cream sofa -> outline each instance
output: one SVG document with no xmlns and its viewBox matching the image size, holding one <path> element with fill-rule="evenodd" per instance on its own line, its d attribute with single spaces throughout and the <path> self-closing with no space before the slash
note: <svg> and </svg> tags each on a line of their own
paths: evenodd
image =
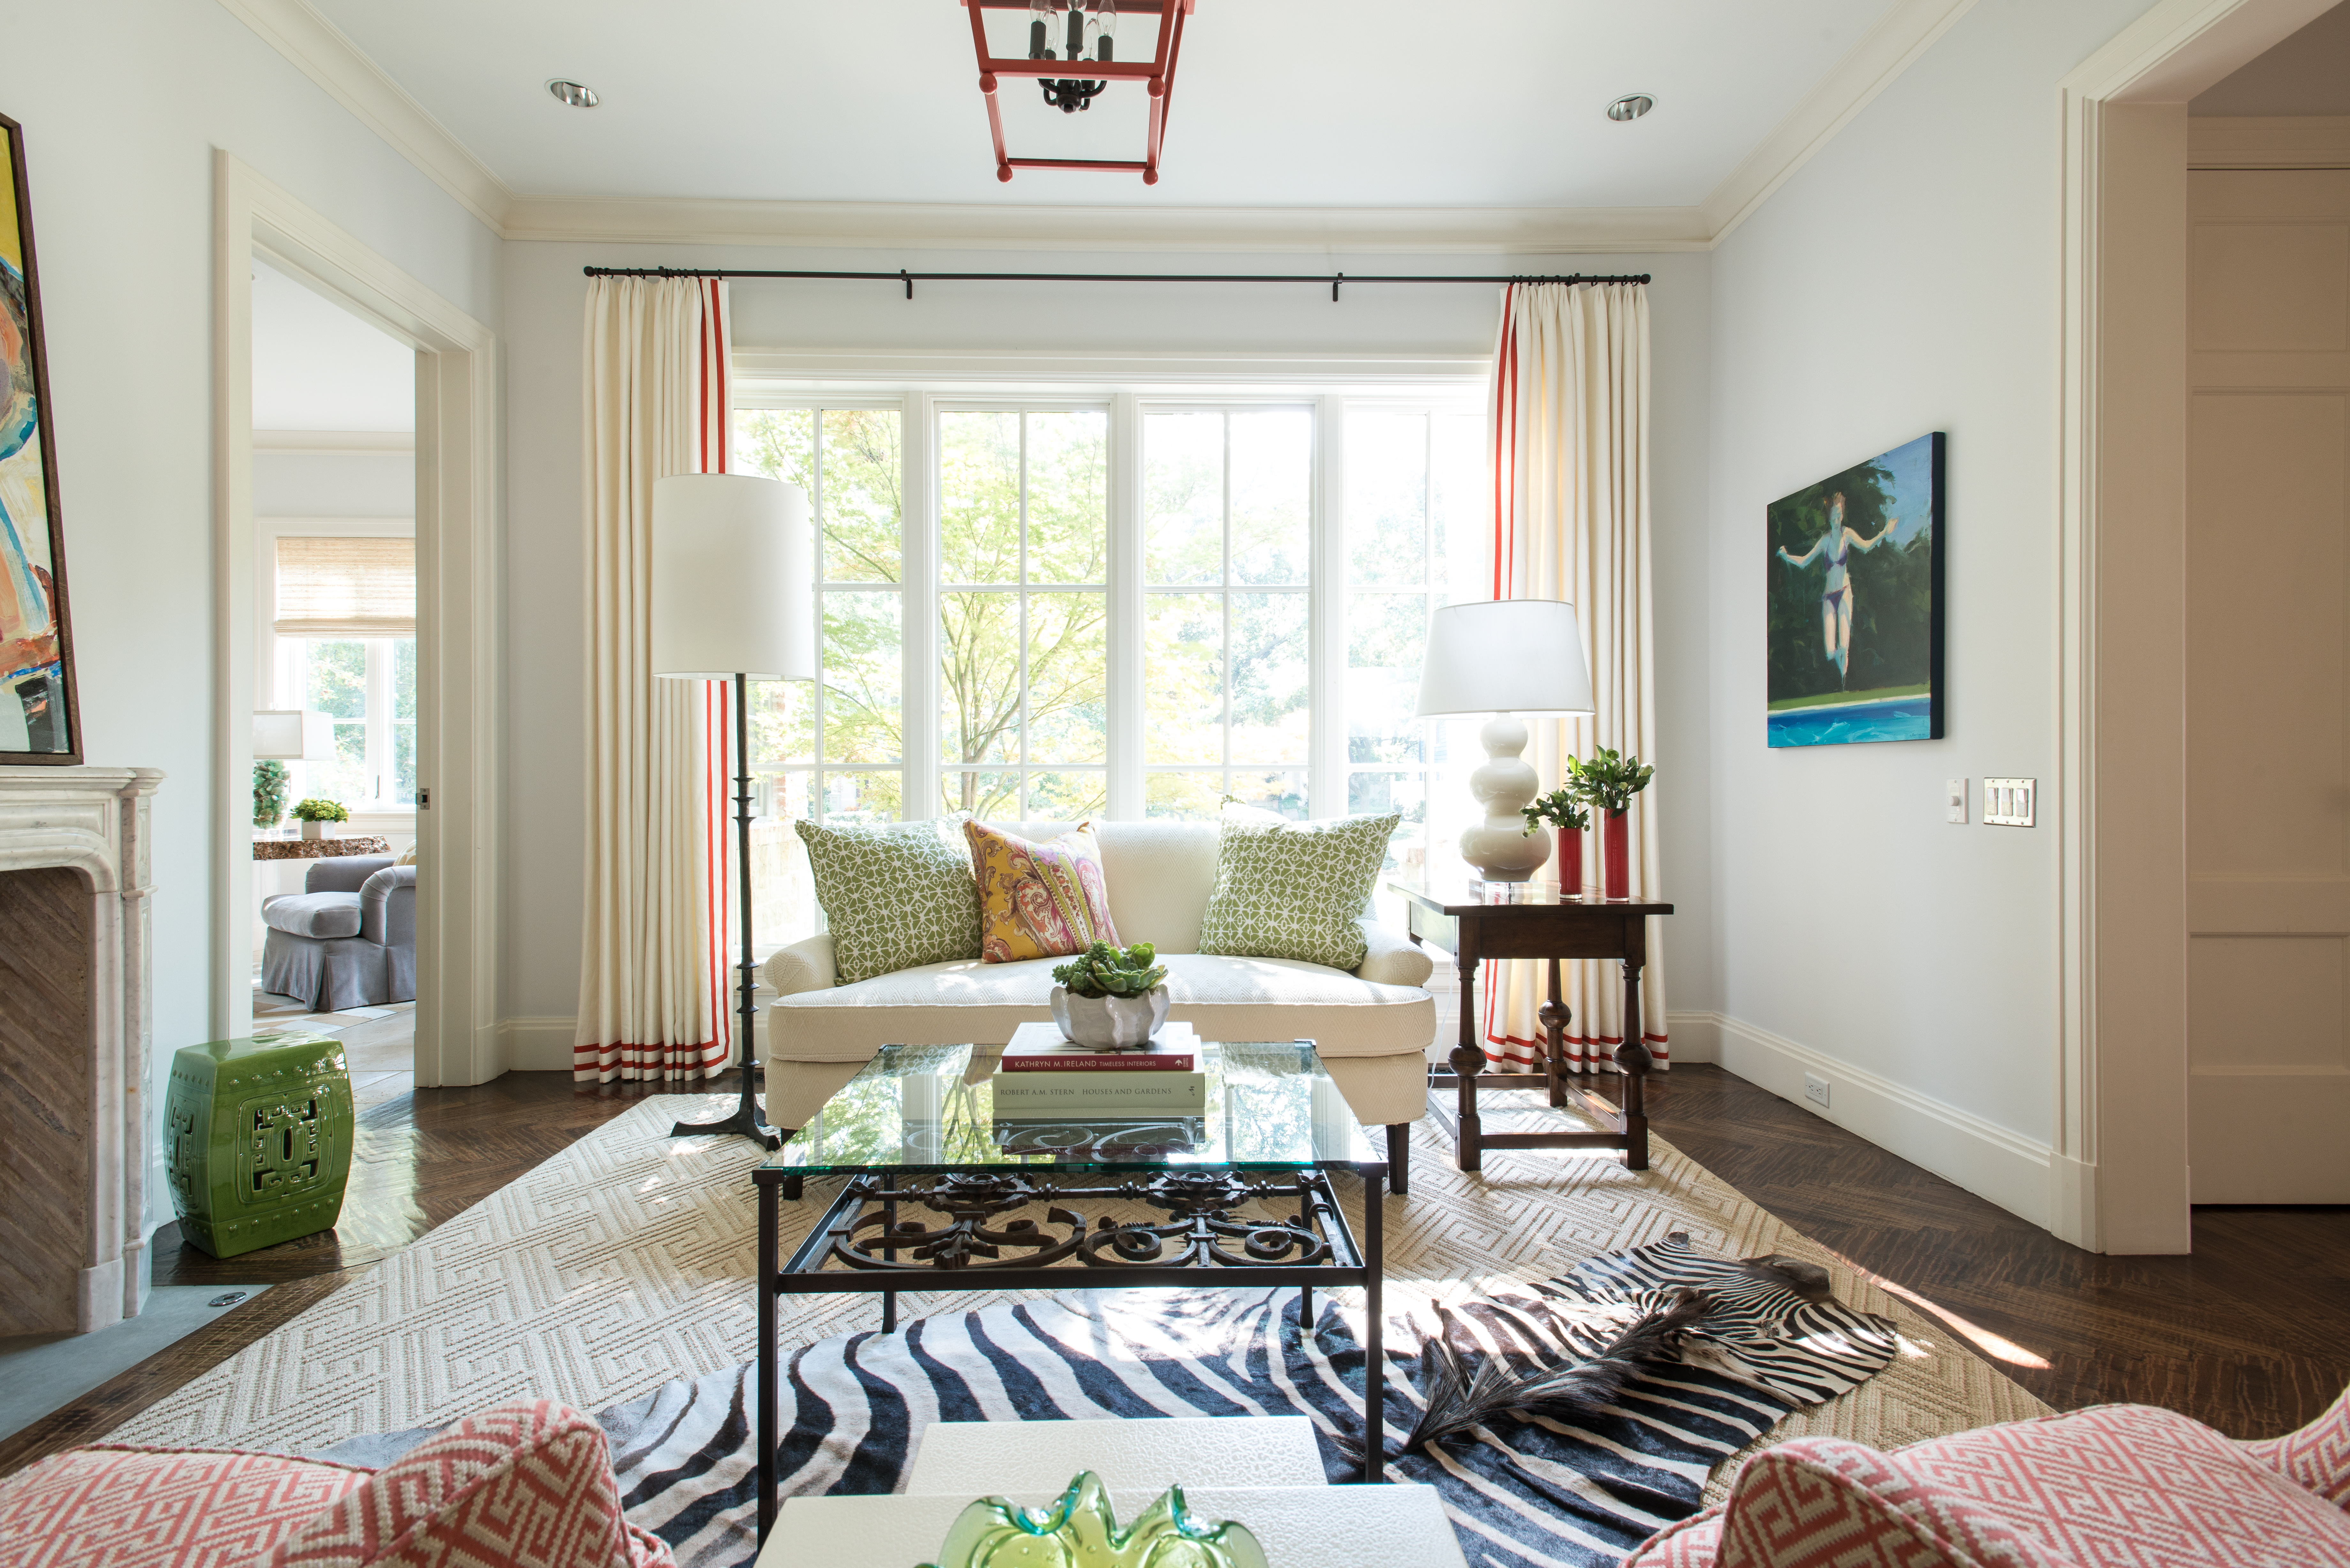
<svg viewBox="0 0 2350 1568">
<path fill-rule="evenodd" d="M 1170 971 L 1170 1019 L 1189 1021 L 1209 1041 L 1311 1040 L 1360 1122 L 1388 1127 L 1394 1189 L 1406 1191 L 1406 1132 L 1425 1109 L 1427 1049 L 1436 1030 L 1430 960 L 1400 932 L 1366 919 L 1367 956 L 1353 972 L 1302 961 L 1201 955 L 1196 950 L 1219 859 L 1217 823 L 1096 822 L 1113 923 L 1122 942 L 1150 941 Z M 832 939 L 821 934 L 777 950 L 763 966 L 763 977 L 779 999 L 768 1009 L 764 1060 L 768 1118 L 781 1128 L 800 1127 L 885 1044 L 1003 1045 L 1020 1022 L 1048 1020 L 1054 958 L 997 965 L 969 960 L 917 967 L 846 985 L 837 985 Z M 1048 822 L 1003 825 L 1025 838 L 1049 839 L 1077 825 Z"/>
</svg>

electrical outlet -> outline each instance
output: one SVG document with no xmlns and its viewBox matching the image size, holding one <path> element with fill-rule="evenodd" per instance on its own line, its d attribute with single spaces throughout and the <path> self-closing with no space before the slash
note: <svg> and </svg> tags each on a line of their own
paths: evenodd
<svg viewBox="0 0 2350 1568">
<path fill-rule="evenodd" d="M 1969 781 L 1963 778 L 1946 780 L 1946 820 L 1951 824 L 1964 825 L 1969 821 L 1968 807 Z"/>
<path fill-rule="evenodd" d="M 1804 1077 L 1804 1093 L 1806 1099 L 1823 1109 L 1829 1108 L 1831 1095 L 1829 1081 L 1807 1071 Z"/>
<path fill-rule="evenodd" d="M 1982 819 L 1986 825 L 2030 827 L 2034 825 L 2035 813 L 2036 780 L 2026 778 L 1987 778 L 1983 782 L 1984 803 Z"/>
</svg>

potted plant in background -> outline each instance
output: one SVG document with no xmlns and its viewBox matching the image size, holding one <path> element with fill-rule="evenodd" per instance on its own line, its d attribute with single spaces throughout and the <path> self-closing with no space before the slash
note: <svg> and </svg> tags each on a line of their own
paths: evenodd
<svg viewBox="0 0 2350 1568">
<path fill-rule="evenodd" d="M 1570 779 L 1566 787 L 1602 815 L 1602 857 L 1605 897 L 1613 901 L 1630 898 L 1627 811 L 1632 798 L 1647 787 L 1656 770 L 1633 756 L 1623 756 L 1611 748 L 1598 747 L 1588 763 L 1570 757 L 1567 762 Z"/>
<path fill-rule="evenodd" d="M 328 836 L 326 830 L 328 823 L 341 824 L 348 821 L 349 814 L 347 808 L 338 803 L 315 798 L 307 798 L 294 805 L 291 815 L 302 823 L 301 835 L 306 839 L 320 839 Z"/>
<path fill-rule="evenodd" d="M 253 783 L 254 825 L 256 829 L 275 829 L 285 815 L 288 787 L 288 772 L 282 761 L 264 760 L 255 763 Z"/>
<path fill-rule="evenodd" d="M 1590 811 L 1570 787 L 1562 787 L 1541 796 L 1521 810 L 1526 823 L 1525 835 L 1531 836 L 1547 823 L 1555 826 L 1557 837 L 1557 878 L 1563 896 L 1579 896 L 1584 887 L 1583 834 L 1590 826 Z"/>
<path fill-rule="evenodd" d="M 1170 1002 L 1164 982 L 1168 969 L 1156 963 L 1154 944 L 1143 941 L 1122 948 L 1097 940 L 1087 952 L 1052 971 L 1056 984 L 1050 996 L 1051 1011 L 1065 1037 L 1076 1044 L 1110 1049 L 1134 1048 L 1147 1044 L 1163 1023 Z"/>
</svg>

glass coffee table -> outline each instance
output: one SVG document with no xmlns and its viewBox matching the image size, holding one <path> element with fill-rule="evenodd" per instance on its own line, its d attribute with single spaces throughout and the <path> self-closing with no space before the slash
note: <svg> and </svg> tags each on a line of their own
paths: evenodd
<svg viewBox="0 0 2350 1568">
<path fill-rule="evenodd" d="M 1301 1324 L 1311 1324 L 1314 1287 L 1362 1285 L 1366 1293 L 1365 1481 L 1378 1480 L 1383 1397 L 1381 1208 L 1388 1166 L 1362 1131 L 1309 1042 L 1201 1044 L 1206 1114 L 1130 1120 L 997 1120 L 993 1110 L 993 1047 L 888 1045 L 754 1173 L 758 1193 L 759 1532 L 772 1525 L 781 1383 L 776 1302 L 781 1295 L 858 1291 L 880 1294 L 882 1332 L 894 1332 L 899 1291 L 988 1288 L 1009 1291 L 1241 1283 L 1300 1289 Z M 843 1175 L 843 1187 L 787 1262 L 779 1262 L 780 1202 L 800 1198 L 806 1177 Z M 1348 1168 L 1365 1180 L 1363 1240 L 1351 1233 L 1330 1176 Z"/>
</svg>

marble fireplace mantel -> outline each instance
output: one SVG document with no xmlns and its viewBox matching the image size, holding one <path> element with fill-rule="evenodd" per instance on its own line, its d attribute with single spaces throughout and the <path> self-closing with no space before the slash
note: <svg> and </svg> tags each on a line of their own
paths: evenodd
<svg viewBox="0 0 2350 1568">
<path fill-rule="evenodd" d="M 0 1210 L 0 1268 L 6 1271 L 8 1306 L 0 1315 L 0 1333 L 87 1332 L 139 1314 L 146 1283 L 143 1226 L 147 1162 L 161 1107 L 152 1102 L 150 803 L 163 776 L 154 769 L 17 766 L 0 768 L 0 977 L 14 1001 L 0 1007 L 0 1070 L 12 1081 L 0 1099 L 0 1122 L 21 1168 L 34 1174 Z"/>
</svg>

